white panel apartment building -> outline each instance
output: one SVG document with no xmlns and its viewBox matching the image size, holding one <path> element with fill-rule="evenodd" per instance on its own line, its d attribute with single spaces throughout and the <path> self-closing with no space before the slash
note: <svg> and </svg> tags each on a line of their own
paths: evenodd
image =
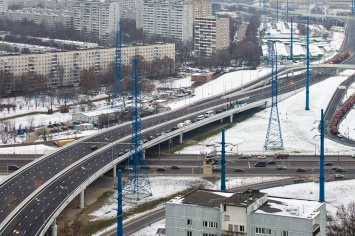
<svg viewBox="0 0 355 236">
<path fill-rule="evenodd" d="M 45 23 L 51 27 L 56 27 L 60 23 L 61 23 L 68 28 L 73 26 L 73 11 L 63 10 L 40 9 L 30 8 L 22 8 L 24 9 L 13 11 L 10 10 L 6 11 L 0 12 L 0 19 L 5 19 L 3 18 L 9 19 L 13 21 L 20 21 L 24 19 L 29 21 L 33 21 L 37 24 Z"/>
<path fill-rule="evenodd" d="M 6 11 L 8 8 L 8 1 L 6 0 L 0 0 L 0 11 Z"/>
<path fill-rule="evenodd" d="M 110 48 L 108 49 L 93 49 L 74 51 L 46 53 L 34 54 L 14 55 L 0 56 L 0 75 L 8 73 L 17 76 L 19 76 L 25 73 L 33 72 L 37 74 L 48 76 L 47 87 L 67 86 L 79 84 L 80 78 L 80 71 L 84 69 L 88 69 L 92 67 L 102 70 L 109 68 L 110 64 L 114 62 L 115 58 L 115 48 Z M 155 59 L 161 59 L 166 56 L 175 60 L 175 44 L 155 44 L 155 45 L 128 47 L 122 47 L 122 64 L 130 64 L 132 59 L 136 55 L 136 51 L 148 61 L 152 61 Z"/>
<path fill-rule="evenodd" d="M 143 32 L 147 37 L 157 35 L 163 37 L 168 37 L 173 38 L 184 43 L 192 41 L 193 37 L 193 10 L 192 6 L 191 1 L 175 0 L 138 0 L 137 9 L 137 18 L 136 22 L 137 28 L 143 28 Z"/>
<path fill-rule="evenodd" d="M 116 0 L 119 2 L 120 6 L 121 18 L 136 19 L 136 0 Z"/>
<path fill-rule="evenodd" d="M 195 19 L 195 30 L 194 43 L 195 55 L 202 57 L 209 57 L 218 50 L 225 49 L 229 48 L 229 18 L 218 18 L 215 16 L 210 16 L 206 17 L 199 17 Z"/>
<path fill-rule="evenodd" d="M 82 33 L 86 39 L 97 38 L 104 42 L 108 42 L 115 37 L 115 33 L 120 16 L 119 3 L 117 2 L 101 3 L 103 2 L 87 2 L 82 1 L 74 3 L 74 29 Z"/>
<path fill-rule="evenodd" d="M 265 194 L 255 190 L 238 193 L 224 192 L 213 190 L 198 189 L 178 199 L 174 199 L 166 203 L 165 214 L 166 235 L 175 236 L 247 236 L 325 236 L 326 222 L 326 204 L 311 200 L 288 199 L 275 197 L 270 197 Z"/>
</svg>

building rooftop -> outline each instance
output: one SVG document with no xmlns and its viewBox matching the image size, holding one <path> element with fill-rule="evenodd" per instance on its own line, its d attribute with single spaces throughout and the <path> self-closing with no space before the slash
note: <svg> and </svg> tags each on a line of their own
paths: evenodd
<svg viewBox="0 0 355 236">
<path fill-rule="evenodd" d="M 319 214 L 318 209 L 322 203 L 312 200 L 290 199 L 287 198 L 273 197 L 268 196 L 268 201 L 257 210 L 256 209 L 255 213 L 268 214 L 288 216 L 294 216 L 300 218 L 305 218 L 312 219 Z"/>
<path fill-rule="evenodd" d="M 182 200 L 182 203 L 187 204 L 192 204 L 204 206 L 215 207 L 220 207 L 220 203 L 224 201 L 226 198 L 231 197 L 231 196 L 236 193 L 218 191 L 216 190 L 212 190 L 198 189 L 184 196 L 186 197 Z"/>
<path fill-rule="evenodd" d="M 223 201 L 224 204 L 236 206 L 241 207 L 246 207 L 250 205 L 256 201 L 256 200 L 261 198 L 265 195 L 267 194 L 263 193 L 262 193 L 257 190 L 251 190 L 251 189 L 244 192 L 235 193 L 235 194 L 228 198 Z"/>
<path fill-rule="evenodd" d="M 236 192 L 225 192 L 214 190 L 198 189 L 186 195 L 185 198 L 180 198 L 171 202 L 177 203 L 192 204 L 211 207 L 220 207 L 220 204 L 224 204 L 237 206 L 246 207 L 265 195 L 265 193 L 261 193 L 257 190 L 247 190 L 249 191 L 234 193 Z"/>
</svg>

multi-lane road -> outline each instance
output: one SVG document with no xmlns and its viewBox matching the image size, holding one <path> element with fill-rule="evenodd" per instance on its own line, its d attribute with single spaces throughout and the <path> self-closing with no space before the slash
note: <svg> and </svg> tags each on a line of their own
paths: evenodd
<svg viewBox="0 0 355 236">
<path fill-rule="evenodd" d="M 39 235 L 46 231 L 45 225 L 50 224 L 49 220 L 58 212 L 58 207 L 65 204 L 66 200 L 73 192 L 77 191 L 88 178 L 94 175 L 106 166 L 111 164 L 119 157 L 119 152 L 125 152 L 131 140 L 131 124 L 127 123 L 113 127 L 60 149 L 56 152 L 39 159 L 30 166 L 22 169 L 21 174 L 12 175 L 0 185 L 0 193 L 2 197 L 0 201 L 0 235 L 10 235 L 16 230 L 25 235 Z M 142 138 L 160 133 L 187 119 L 193 119 L 204 110 L 212 108 L 223 109 L 229 101 L 218 96 L 214 96 L 180 109 L 142 119 Z M 304 86 L 304 76 L 300 75 L 293 77 L 289 77 L 280 81 L 279 92 L 281 94 Z M 247 92 L 239 97 L 250 97 L 249 103 L 270 97 L 270 86 L 265 86 L 260 89 Z M 325 69 L 320 72 L 311 72 L 311 83 L 318 82 L 333 74 L 333 70 Z M 354 52 L 354 44 L 344 46 L 344 50 Z M 89 146 L 95 142 L 100 148 L 96 151 L 92 151 Z M 251 82 L 248 86 L 254 85 L 260 82 L 263 78 Z M 122 143 L 108 146 L 117 140 Z M 354 57 L 352 56 L 347 61 L 353 63 Z M 230 99 L 238 99 L 238 95 L 233 95 Z M 353 37 L 352 30 L 348 36 Z M 355 27 L 353 23 L 351 20 L 351 27 Z M 37 193 L 33 197 L 31 193 Z M 243 90 L 246 91 L 246 85 Z"/>
</svg>

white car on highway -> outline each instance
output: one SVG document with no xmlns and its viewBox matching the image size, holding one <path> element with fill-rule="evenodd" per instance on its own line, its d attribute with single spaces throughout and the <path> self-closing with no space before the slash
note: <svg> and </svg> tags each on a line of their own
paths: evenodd
<svg viewBox="0 0 355 236">
<path fill-rule="evenodd" d="M 266 156 L 262 155 L 264 156 L 258 156 L 257 159 L 266 159 Z"/>
</svg>

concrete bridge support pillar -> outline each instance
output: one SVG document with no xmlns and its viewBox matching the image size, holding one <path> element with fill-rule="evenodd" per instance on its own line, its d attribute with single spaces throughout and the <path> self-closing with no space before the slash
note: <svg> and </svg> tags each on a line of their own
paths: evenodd
<svg viewBox="0 0 355 236">
<path fill-rule="evenodd" d="M 339 69 L 337 67 L 335 70 L 335 74 L 338 75 L 339 75 Z"/>
<path fill-rule="evenodd" d="M 182 132 L 179 136 L 179 143 L 181 144 L 183 141 L 183 134 Z"/>
<path fill-rule="evenodd" d="M 117 171 L 117 167 L 115 164 L 113 167 L 113 177 L 117 177 L 116 173 Z"/>
<path fill-rule="evenodd" d="M 234 114 L 230 115 L 230 123 L 233 123 L 233 115 Z"/>
<path fill-rule="evenodd" d="M 51 236 L 57 236 L 57 228 L 56 219 L 54 219 L 51 225 Z"/>
<path fill-rule="evenodd" d="M 79 199 L 79 208 L 82 209 L 84 208 L 85 201 L 84 200 L 85 189 L 84 189 L 80 192 Z"/>
</svg>

